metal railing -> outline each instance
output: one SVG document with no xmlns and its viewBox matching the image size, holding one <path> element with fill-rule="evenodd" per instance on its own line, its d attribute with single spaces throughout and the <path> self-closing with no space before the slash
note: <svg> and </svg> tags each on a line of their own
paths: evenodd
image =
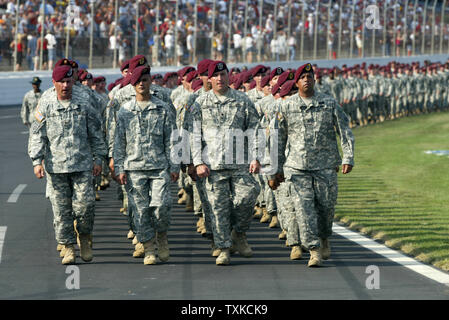
<svg viewBox="0 0 449 320">
<path fill-rule="evenodd" d="M 163 1 L 134 0 L 125 8 L 131 13 L 125 20 L 121 15 L 126 3 L 115 0 L 109 0 L 113 18 L 108 34 L 101 33 L 99 23 L 94 18 L 102 8 L 103 1 L 90 0 L 88 7 L 83 10 L 74 9 L 75 4 L 72 0 L 64 7 L 60 7 L 65 25 L 64 32 L 56 33 L 56 60 L 62 57 L 74 59 L 89 68 L 117 68 L 125 60 L 137 54 L 145 54 L 154 65 L 176 65 L 195 64 L 202 58 L 221 58 L 229 62 L 261 62 L 270 60 L 279 61 L 314 59 L 330 59 L 364 57 L 404 56 L 449 53 L 449 21 L 446 0 L 393 0 L 389 1 L 323 0 L 314 1 L 304 0 L 260 0 L 228 1 L 225 8 L 216 0 L 196 1 L 191 5 L 179 0 Z M 11 13 L 0 27 L 0 70 L 18 70 L 17 65 L 21 62 L 21 70 L 27 70 L 29 34 L 20 34 L 20 14 Z M 46 3 L 55 3 L 49 0 L 43 0 L 39 13 L 38 21 L 46 21 L 40 29 L 40 44 L 45 42 L 49 19 L 46 12 Z M 78 14 L 88 17 L 89 26 L 83 33 L 76 29 Z M 45 68 L 45 51 L 39 46 L 37 70 Z M 21 61 L 17 43 L 22 40 Z M 25 0 L 17 0 L 16 6 L 24 5 Z"/>
</svg>

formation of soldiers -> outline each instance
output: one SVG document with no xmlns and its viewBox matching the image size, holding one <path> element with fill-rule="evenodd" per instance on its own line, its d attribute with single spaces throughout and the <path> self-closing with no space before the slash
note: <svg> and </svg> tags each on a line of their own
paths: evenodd
<svg viewBox="0 0 449 320">
<path fill-rule="evenodd" d="M 245 257 L 251 257 L 253 253 L 246 237 L 252 219 L 256 219 L 272 228 L 280 228 L 279 238 L 291 248 L 290 259 L 302 259 L 304 249 L 310 253 L 309 266 L 317 266 L 330 257 L 329 237 L 332 233 L 332 224 L 337 195 L 337 172 L 349 173 L 354 165 L 354 138 L 350 128 L 416 114 L 445 110 L 449 103 L 446 85 L 449 74 L 449 63 L 413 63 L 409 65 L 392 62 L 385 66 L 361 64 L 350 67 L 325 69 L 306 64 L 297 69 L 270 68 L 261 64 L 248 70 L 228 69 L 224 61 L 201 60 L 196 67 L 188 66 L 165 75 L 153 74 L 145 56 L 138 55 L 121 65 L 122 77 L 109 85 L 106 92 L 104 77 L 93 78 L 87 71 L 79 71 L 76 62 L 65 59 L 58 61 L 53 78 L 55 86 L 42 94 L 36 86 L 24 99 L 23 124 L 31 125 L 29 151 L 37 177 L 47 176 L 47 193 L 53 205 L 56 237 L 63 264 L 75 262 L 75 242 L 80 246 L 80 256 L 85 261 L 92 260 L 92 235 L 95 200 L 91 192 L 107 187 L 113 180 L 118 183 L 123 202 L 122 212 L 128 216 L 129 231 L 127 235 L 135 247 L 133 257 L 144 258 L 144 265 L 168 261 L 170 257 L 168 237 L 171 220 L 170 184 L 177 182 L 179 189 L 177 201 L 197 217 L 197 232 L 211 241 L 211 256 L 215 257 L 217 265 L 229 265 L 231 254 L 236 252 Z M 64 107 L 63 90 L 57 87 L 71 79 L 73 83 L 70 105 Z M 230 130 L 244 132 L 245 148 L 240 162 L 238 147 L 226 148 L 238 142 L 238 135 L 229 134 Z M 86 119 L 86 131 L 73 127 L 74 119 Z M 79 190 L 70 185 L 73 181 L 84 187 Z M 82 161 L 90 157 L 94 161 L 90 166 Z M 80 175 L 62 178 L 59 174 Z M 265 141 L 257 134 L 265 131 Z M 337 140 L 341 145 L 342 155 L 338 151 Z M 33 86 L 40 82 L 33 78 Z"/>
</svg>

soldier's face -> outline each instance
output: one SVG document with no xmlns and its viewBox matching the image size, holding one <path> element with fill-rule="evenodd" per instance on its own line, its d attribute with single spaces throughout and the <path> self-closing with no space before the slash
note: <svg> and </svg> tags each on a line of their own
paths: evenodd
<svg viewBox="0 0 449 320">
<path fill-rule="evenodd" d="M 67 100 L 71 98 L 72 88 L 74 83 L 73 78 L 69 77 L 71 78 L 65 78 L 60 81 L 57 82 L 53 80 L 53 83 L 55 87 L 57 94 L 59 100 Z"/>
<path fill-rule="evenodd" d="M 304 72 L 306 73 L 301 74 L 296 84 L 298 88 L 300 93 L 307 94 L 313 93 L 314 85 L 314 78 L 313 73 L 309 72 Z"/>
<path fill-rule="evenodd" d="M 204 74 L 199 76 L 199 78 L 202 80 L 203 84 L 203 88 L 207 90 L 207 91 L 211 89 L 212 88 L 211 84 L 208 80 L 208 78 L 207 74 Z"/>
<path fill-rule="evenodd" d="M 215 72 L 209 80 L 211 84 L 212 88 L 215 92 L 222 93 L 226 92 L 227 89 L 229 85 L 229 78 L 227 70 L 221 70 L 223 71 L 219 71 Z"/>
<path fill-rule="evenodd" d="M 265 75 L 265 73 L 257 73 L 259 74 L 255 75 L 253 79 L 256 81 L 256 84 L 259 88 L 260 86 L 260 84 L 262 79 Z"/>
<path fill-rule="evenodd" d="M 143 74 L 138 81 L 135 86 L 136 93 L 141 95 L 145 95 L 149 91 L 151 83 L 151 78 L 150 74 Z"/>
<path fill-rule="evenodd" d="M 273 87 L 277 82 L 279 78 L 279 75 L 277 75 L 273 77 L 270 81 L 270 85 Z"/>
</svg>

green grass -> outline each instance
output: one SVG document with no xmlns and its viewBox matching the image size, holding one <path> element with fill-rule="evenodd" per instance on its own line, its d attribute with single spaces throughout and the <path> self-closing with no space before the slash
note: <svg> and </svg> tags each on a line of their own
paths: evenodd
<svg viewBox="0 0 449 320">
<path fill-rule="evenodd" d="M 386 245 L 413 256 L 420 260 L 445 270 L 449 270 L 449 157 L 425 154 L 426 150 L 449 150 L 449 112 L 409 117 L 354 129 L 355 141 L 355 167 L 349 175 L 339 175 L 339 196 L 335 214 L 336 220 L 344 223 L 351 228 L 383 241 Z"/>
</svg>

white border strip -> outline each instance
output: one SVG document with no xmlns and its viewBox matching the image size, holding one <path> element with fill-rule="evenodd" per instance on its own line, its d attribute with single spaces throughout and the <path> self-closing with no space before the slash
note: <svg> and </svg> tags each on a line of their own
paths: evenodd
<svg viewBox="0 0 449 320">
<path fill-rule="evenodd" d="M 19 184 L 14 190 L 10 196 L 7 201 L 9 203 L 16 203 L 20 195 L 23 191 L 26 188 L 27 184 Z"/>
<path fill-rule="evenodd" d="M 420 262 L 388 247 L 362 235 L 334 223 L 333 226 L 333 231 L 337 234 L 346 238 L 358 244 L 363 247 L 368 249 L 384 257 L 421 275 L 445 285 L 449 286 L 449 274 L 446 273 L 435 268 Z"/>
<path fill-rule="evenodd" d="M 0 226 L 0 264 L 1 262 L 2 254 L 3 244 L 4 246 L 4 241 L 6 234 L 7 227 L 5 226 Z"/>
</svg>

